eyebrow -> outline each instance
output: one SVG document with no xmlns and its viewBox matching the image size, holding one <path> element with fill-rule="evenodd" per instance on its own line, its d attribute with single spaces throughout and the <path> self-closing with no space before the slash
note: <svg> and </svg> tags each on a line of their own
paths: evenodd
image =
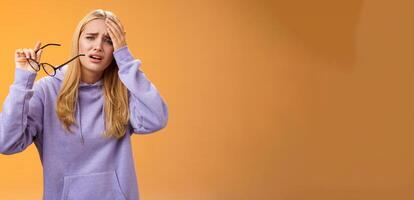
<svg viewBox="0 0 414 200">
<path fill-rule="evenodd" d="M 97 33 L 87 33 L 84 35 L 93 35 L 94 36 L 99 34 Z M 105 34 L 104 36 L 110 38 L 109 34 Z"/>
</svg>

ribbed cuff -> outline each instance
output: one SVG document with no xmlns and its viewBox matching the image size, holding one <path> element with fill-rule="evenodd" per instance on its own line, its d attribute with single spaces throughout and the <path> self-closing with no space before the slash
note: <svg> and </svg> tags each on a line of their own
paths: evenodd
<svg viewBox="0 0 414 200">
<path fill-rule="evenodd" d="M 37 73 L 23 69 L 19 68 L 15 68 L 15 73 L 13 85 L 19 88 L 26 89 L 32 89 Z"/>
<path fill-rule="evenodd" d="M 129 50 L 128 46 L 123 46 L 125 47 L 122 47 L 113 52 L 115 60 L 116 60 L 118 67 L 120 67 L 126 64 L 127 63 L 131 62 L 135 60 L 139 60 L 137 61 L 142 62 L 138 59 L 135 59 Z"/>
</svg>

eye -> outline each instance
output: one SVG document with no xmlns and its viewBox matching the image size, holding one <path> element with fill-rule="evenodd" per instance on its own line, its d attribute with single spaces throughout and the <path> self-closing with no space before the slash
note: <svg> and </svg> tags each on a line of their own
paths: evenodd
<svg viewBox="0 0 414 200">
<path fill-rule="evenodd" d="M 112 45 L 112 41 L 111 40 L 107 38 L 106 40 L 105 38 L 105 42 L 110 43 L 108 44 Z"/>
<path fill-rule="evenodd" d="M 93 37 L 89 36 L 87 36 L 86 39 L 89 40 L 93 39 Z"/>
</svg>

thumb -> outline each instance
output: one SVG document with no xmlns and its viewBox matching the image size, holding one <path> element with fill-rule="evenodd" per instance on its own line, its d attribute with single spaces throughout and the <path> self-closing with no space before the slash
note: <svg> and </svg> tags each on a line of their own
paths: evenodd
<svg viewBox="0 0 414 200">
<path fill-rule="evenodd" d="M 40 58 L 42 55 L 42 50 L 41 48 L 38 52 L 37 50 L 36 57 L 36 61 L 39 62 L 40 62 Z"/>
<path fill-rule="evenodd" d="M 39 41 L 37 41 L 34 47 L 35 52 L 37 50 L 41 47 L 41 42 Z"/>
<path fill-rule="evenodd" d="M 39 62 L 40 62 L 41 55 L 42 53 L 42 49 L 40 49 L 36 54 L 36 61 Z"/>
</svg>

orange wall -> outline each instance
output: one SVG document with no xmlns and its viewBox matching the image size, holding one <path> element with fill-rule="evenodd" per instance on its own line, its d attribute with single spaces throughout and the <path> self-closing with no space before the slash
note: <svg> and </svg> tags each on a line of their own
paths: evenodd
<svg viewBox="0 0 414 200">
<path fill-rule="evenodd" d="M 257 1 L 250 0 L 208 1 L 124 1 L 49 1 L 0 1 L 1 44 L 0 53 L 0 102 L 4 101 L 13 77 L 14 67 L 13 54 L 15 49 L 33 46 L 35 41 L 60 42 L 64 46 L 43 53 L 42 60 L 57 64 L 68 58 L 71 36 L 78 21 L 88 12 L 97 8 L 109 9 L 119 15 L 127 32 L 127 41 L 134 55 L 143 61 L 143 69 L 167 101 L 171 113 L 168 127 L 152 135 L 133 136 L 134 153 L 141 195 L 143 200 L 231 200 L 259 199 L 264 200 L 365 200 L 414 199 L 414 162 L 412 158 L 414 135 L 413 77 L 414 73 L 414 2 L 401 0 L 390 1 L 364 0 L 331 1 L 327 0 Z M 40 160 L 33 145 L 22 153 L 9 156 L 0 155 L 0 199 L 40 199 L 42 195 L 42 174 Z"/>
</svg>

